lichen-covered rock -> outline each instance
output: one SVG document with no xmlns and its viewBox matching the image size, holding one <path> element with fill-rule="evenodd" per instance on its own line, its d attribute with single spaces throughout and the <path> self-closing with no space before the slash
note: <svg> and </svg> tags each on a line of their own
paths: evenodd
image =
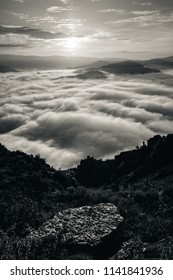
<svg viewBox="0 0 173 280">
<path fill-rule="evenodd" d="M 79 250 L 83 251 L 82 250 L 99 255 L 107 255 L 111 254 L 112 250 L 116 253 L 116 248 L 120 247 L 122 235 L 122 230 L 120 226 L 123 220 L 118 211 L 116 206 L 110 203 L 104 203 L 93 206 L 86 206 L 75 208 L 68 209 L 62 212 L 57 215 L 52 219 L 42 225 L 38 230 L 31 233 L 30 236 L 33 238 L 39 238 L 39 239 L 48 235 L 57 235 L 61 240 L 61 245 L 66 248 L 74 252 Z"/>
</svg>

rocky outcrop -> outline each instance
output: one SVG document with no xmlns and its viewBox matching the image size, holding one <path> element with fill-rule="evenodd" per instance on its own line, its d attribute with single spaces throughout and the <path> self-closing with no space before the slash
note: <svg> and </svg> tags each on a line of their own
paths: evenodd
<svg viewBox="0 0 173 280">
<path fill-rule="evenodd" d="M 110 256 L 114 253 L 119 249 L 121 245 L 122 235 L 122 229 L 121 225 L 123 220 L 118 211 L 116 206 L 110 203 L 103 203 L 93 206 L 86 206 L 75 208 L 68 209 L 62 212 L 57 215 L 52 219 L 42 225 L 38 230 L 31 233 L 30 236 L 35 239 L 43 239 L 49 235 L 57 236 L 59 238 L 61 245 L 69 251 L 72 255 L 77 252 L 84 251 L 95 256 L 104 257 Z"/>
</svg>

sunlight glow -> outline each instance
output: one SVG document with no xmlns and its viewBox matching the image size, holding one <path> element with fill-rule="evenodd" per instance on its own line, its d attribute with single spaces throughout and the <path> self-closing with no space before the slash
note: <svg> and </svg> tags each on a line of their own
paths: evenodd
<svg viewBox="0 0 173 280">
<path fill-rule="evenodd" d="M 71 49 L 72 50 L 76 49 L 79 45 L 79 38 L 73 37 L 69 37 L 67 40 L 67 48 Z"/>
</svg>

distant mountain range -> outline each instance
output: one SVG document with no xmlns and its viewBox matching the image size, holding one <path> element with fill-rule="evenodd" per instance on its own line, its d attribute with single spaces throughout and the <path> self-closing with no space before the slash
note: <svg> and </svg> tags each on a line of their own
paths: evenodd
<svg viewBox="0 0 173 280">
<path fill-rule="evenodd" d="M 92 71 L 100 72 L 104 71 L 109 73 L 118 74 L 139 74 L 154 73 L 158 73 L 162 70 L 169 69 L 173 69 L 173 56 L 168 57 L 164 58 L 158 58 L 150 60 L 141 60 L 135 61 L 119 59 L 107 59 L 99 60 L 95 58 L 81 57 L 74 57 L 52 56 L 31 56 L 9 55 L 5 54 L 0 56 L 0 62 L 1 66 L 0 72 L 5 72 L 19 70 L 45 70 L 68 69 L 83 69 L 86 71 L 85 76 L 93 76 L 89 73 Z M 82 76 L 78 77 L 82 79 Z"/>
<path fill-rule="evenodd" d="M 153 73 L 160 73 L 161 71 L 157 69 L 151 68 L 150 68 L 139 63 L 133 61 L 129 61 L 117 62 L 109 64 L 105 61 L 98 61 L 96 62 L 91 64 L 80 71 L 82 72 L 76 75 L 78 76 L 74 76 L 80 79 L 101 79 L 106 78 L 108 73 L 119 75 L 125 74 L 125 75 L 129 74 L 130 75 L 142 74 Z"/>
<path fill-rule="evenodd" d="M 79 74 L 75 76 L 74 77 L 76 78 L 85 80 L 90 79 L 103 79 L 107 78 L 106 74 L 100 71 L 96 70 L 92 69 L 94 70 L 90 69 L 92 70 L 85 71 L 84 73 Z"/>
<path fill-rule="evenodd" d="M 102 70 L 108 72 L 108 73 L 119 74 L 138 74 L 155 73 L 159 73 L 160 71 L 161 70 L 149 68 L 139 63 L 132 61 L 126 61 L 124 62 L 120 62 L 107 65 L 101 67 Z"/>
<path fill-rule="evenodd" d="M 164 69 L 162 70 L 167 69 L 172 69 L 173 67 L 173 56 L 169 56 L 171 57 L 162 58 L 158 58 L 146 61 L 141 62 L 143 63 L 147 66 L 148 66 L 160 69 L 160 70 Z"/>
<path fill-rule="evenodd" d="M 5 73 L 12 72 L 16 72 L 18 71 L 8 66 L 4 65 L 0 65 L 0 73 Z"/>
<path fill-rule="evenodd" d="M 7 65 L 9 65 L 19 70 L 31 70 L 36 69 L 49 70 L 60 69 L 75 68 L 81 65 L 94 62 L 96 60 L 95 58 L 83 57 L 75 57 L 55 56 L 24 56 L 16 55 L 0 54 L 0 64 Z"/>
<path fill-rule="evenodd" d="M 117 72 L 119 73 L 120 72 L 124 73 L 124 71 L 127 72 L 129 71 L 129 73 L 132 72 L 132 67 L 134 70 L 134 72 L 138 72 L 136 71 L 143 72 L 144 70 L 145 74 L 147 71 L 153 70 L 156 72 L 158 71 L 156 70 L 168 69 L 172 69 L 173 67 L 173 56 L 169 56 L 171 57 L 162 58 L 158 58 L 150 60 L 138 60 L 134 61 L 130 60 L 110 61 L 106 60 L 101 60 L 96 61 L 93 63 L 83 66 L 78 66 L 81 68 L 88 68 L 86 69 L 93 68 L 100 68 L 105 69 L 114 73 Z M 151 69 L 147 70 L 147 67 Z M 118 69 L 120 70 L 115 70 Z"/>
<path fill-rule="evenodd" d="M 87 68 L 99 68 L 109 64 L 113 62 L 112 61 L 104 60 L 97 60 L 99 61 L 94 61 L 94 62 L 90 64 L 82 65 L 78 66 L 77 68 L 81 69 L 81 68 L 85 69 L 85 68 L 89 69 Z"/>
</svg>

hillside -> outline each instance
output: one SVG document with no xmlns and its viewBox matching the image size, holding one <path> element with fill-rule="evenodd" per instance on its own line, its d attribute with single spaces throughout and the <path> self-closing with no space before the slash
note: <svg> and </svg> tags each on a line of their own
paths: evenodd
<svg viewBox="0 0 173 280">
<path fill-rule="evenodd" d="M 84 57 L 75 57 L 55 56 L 34 56 L 16 55 L 0 54 L 0 64 L 10 65 L 12 67 L 19 70 L 27 70 L 40 69 L 44 70 L 55 69 L 64 69 L 70 67 L 74 68 L 80 65 L 88 63 L 91 63 L 96 60 L 94 58 Z"/>
<path fill-rule="evenodd" d="M 76 74 L 75 78 L 84 79 L 105 79 L 107 78 L 107 74 L 109 73 L 117 75 L 124 75 L 122 74 L 129 75 L 145 74 L 152 73 L 160 73 L 161 71 L 157 69 L 147 67 L 139 63 L 132 61 L 125 61 L 117 62 L 109 64 L 108 62 L 100 61 L 96 61 L 96 62 L 80 68 L 86 68 L 81 70 L 80 74 L 80 70 L 76 71 L 77 76 Z M 71 76 L 72 79 L 75 76 Z"/>
<path fill-rule="evenodd" d="M 5 73 L 12 72 L 16 72 L 18 71 L 8 66 L 4 65 L 0 65 L 0 73 Z"/>
<path fill-rule="evenodd" d="M 142 65 L 142 64 L 132 61 L 123 61 L 125 62 L 120 62 L 106 65 L 101 67 L 101 69 L 107 72 L 115 74 L 141 74 L 154 73 L 158 73 L 161 71 L 159 70 L 150 68 Z"/>
<path fill-rule="evenodd" d="M 89 80 L 94 79 L 106 79 L 107 77 L 103 72 L 94 70 L 88 70 L 90 71 L 86 71 L 83 73 L 76 75 L 75 78 L 86 80 L 89 79 Z"/>
<path fill-rule="evenodd" d="M 149 60 L 143 62 L 146 66 L 150 67 L 154 67 L 161 70 L 164 69 L 162 70 L 167 69 L 172 69 L 173 67 L 173 56 L 169 56 L 171 57 L 159 58 L 157 58 Z"/>
<path fill-rule="evenodd" d="M 97 58 L 91 57 L 73 57 L 57 56 L 59 55 L 53 56 L 32 56 L 16 55 L 0 54 L 0 65 L 10 65 L 12 68 L 20 70 L 27 70 L 40 69 L 44 70 L 57 69 L 65 69 L 67 68 L 72 69 L 76 68 L 77 69 L 83 69 L 100 71 L 104 70 L 110 73 L 119 74 L 135 74 L 156 73 L 163 69 L 172 69 L 173 63 L 173 57 L 159 58 L 149 60 L 127 61 L 124 59 L 112 58 L 100 60 L 97 60 Z"/>
<path fill-rule="evenodd" d="M 97 61 L 96 61 L 90 64 L 82 65 L 76 68 L 90 69 L 97 68 L 99 68 L 106 65 L 110 64 L 110 62 L 105 60 L 99 60 Z"/>
<path fill-rule="evenodd" d="M 122 153 L 113 159 L 104 161 L 89 157 L 85 159 L 75 168 L 68 170 L 58 171 L 48 165 L 39 155 L 35 156 L 29 155 L 19 151 L 11 152 L 0 144 L 0 173 L 1 177 L 0 186 L 0 249 L 1 259 L 103 259 L 107 258 L 118 259 L 173 259 L 173 253 L 173 149 L 173 134 L 166 136 L 156 136 L 134 150 Z M 99 238 L 99 249 L 92 251 L 92 245 L 68 247 L 64 240 L 65 229 L 55 230 L 61 227 L 61 219 L 67 222 L 68 213 L 73 213 L 74 219 L 78 219 L 79 223 L 83 223 L 77 214 L 82 212 L 85 218 L 88 210 L 91 216 L 93 209 L 100 209 L 96 213 L 100 217 L 105 207 L 105 213 L 113 225 L 113 213 L 123 218 L 123 226 L 120 230 L 121 234 L 117 233 L 107 237 L 107 242 L 112 246 L 104 255 L 103 242 Z M 100 227 L 105 235 L 106 229 L 101 218 L 99 218 Z M 69 234 L 73 223 L 69 220 L 68 229 Z M 89 223 L 96 223 L 90 217 Z M 56 227 L 53 229 L 53 223 L 56 219 Z M 85 237 L 79 236 L 80 241 Z M 61 216 L 55 219 L 57 214 Z M 34 234 L 35 238 L 29 238 Z M 114 244 L 118 242 L 119 246 Z"/>
</svg>

